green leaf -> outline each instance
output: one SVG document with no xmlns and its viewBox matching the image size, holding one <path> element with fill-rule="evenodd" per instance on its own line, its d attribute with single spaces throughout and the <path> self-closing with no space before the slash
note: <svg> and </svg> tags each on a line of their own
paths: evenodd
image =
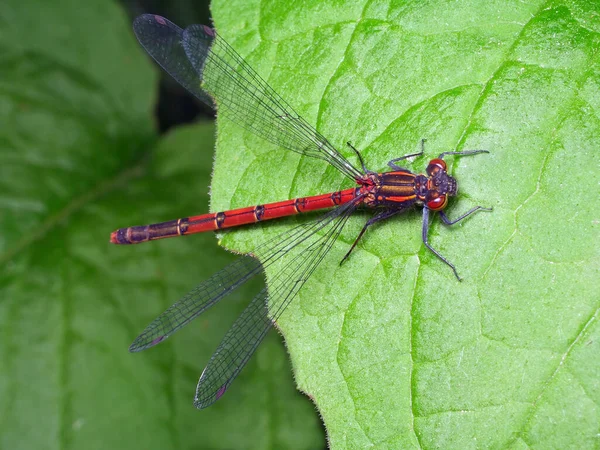
<svg viewBox="0 0 600 450">
<path fill-rule="evenodd" d="M 135 246 L 114 246 L 108 242 L 111 231 L 118 227 L 161 221 L 207 211 L 215 126 L 206 123 L 180 129 L 161 139 L 155 134 L 152 115 L 157 92 L 157 72 L 132 35 L 130 20 L 111 2 L 98 2 L 19 2 L 11 0 L 0 7 L 0 49 L 3 56 L 0 68 L 0 267 L 0 447 L 13 449 L 250 448 L 317 448 L 324 442 L 319 421 L 310 402 L 294 389 L 291 371 L 279 339 L 272 333 L 227 395 L 209 410 L 197 411 L 192 404 L 195 386 L 202 369 L 226 331 L 259 285 L 240 291 L 155 350 L 133 355 L 126 350 L 133 339 L 154 317 L 218 268 L 227 265 L 235 257 L 218 248 L 212 234 Z"/>
<path fill-rule="evenodd" d="M 456 265 L 465 282 L 461 282 L 420 242 L 420 219 L 417 213 L 394 218 L 370 230 L 344 267 L 337 265 L 368 216 L 359 213 L 279 321 L 289 349 L 299 388 L 311 396 L 323 417 L 331 448 L 424 448 L 590 448 L 598 446 L 600 393 L 599 248 L 598 218 L 594 202 L 599 196 L 597 152 L 600 145 L 600 14 L 596 1 L 534 2 L 370 2 L 308 1 L 300 2 L 214 1 L 213 14 L 218 30 L 285 99 L 349 158 L 353 157 L 344 142 L 352 140 L 372 170 L 383 170 L 388 160 L 417 150 L 420 138 L 427 138 L 426 158 L 449 150 L 488 149 L 491 154 L 448 159 L 461 187 L 448 212 L 451 218 L 475 205 L 493 206 L 493 213 L 480 213 L 451 228 L 433 224 L 429 242 Z M 224 121 L 219 121 L 218 149 L 212 186 L 213 211 L 333 191 L 351 185 L 331 167 L 264 143 Z M 224 242 L 232 248 L 246 250 L 297 222 L 292 219 L 228 235 Z M 421 172 L 428 159 L 419 157 L 411 167 Z"/>
</svg>

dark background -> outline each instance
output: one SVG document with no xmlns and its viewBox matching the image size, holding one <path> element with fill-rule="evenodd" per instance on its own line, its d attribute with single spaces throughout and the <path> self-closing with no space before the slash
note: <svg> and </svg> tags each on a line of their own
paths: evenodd
<svg viewBox="0 0 600 450">
<path fill-rule="evenodd" d="M 161 71 L 161 80 L 159 88 L 159 99 L 156 112 L 160 134 L 175 126 L 191 122 L 200 117 L 209 118 L 215 118 L 212 110 L 204 105 L 190 94 L 176 82 Z M 212 25 L 209 1 L 194 1 L 184 0 L 174 1 L 156 0 L 134 1 L 122 0 L 121 2 L 132 20 L 140 14 L 149 13 L 157 14 L 168 18 L 173 22 L 182 27 L 196 23 Z"/>
</svg>

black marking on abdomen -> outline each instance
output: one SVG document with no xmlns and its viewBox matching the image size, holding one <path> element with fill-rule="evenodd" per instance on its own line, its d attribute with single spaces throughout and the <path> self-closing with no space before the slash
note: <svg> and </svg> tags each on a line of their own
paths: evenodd
<svg viewBox="0 0 600 450">
<path fill-rule="evenodd" d="M 294 203 L 294 207 L 296 211 L 296 212 L 300 212 L 305 208 L 306 204 L 306 199 L 304 198 L 297 198 Z"/>
<path fill-rule="evenodd" d="M 226 217 L 225 213 L 223 212 L 217 212 L 215 216 L 215 223 L 218 229 L 219 228 L 220 229 L 223 225 L 225 221 Z"/>
<path fill-rule="evenodd" d="M 261 221 L 264 215 L 264 209 L 265 211 L 264 205 L 257 205 L 254 210 L 254 214 L 256 221 Z"/>
<path fill-rule="evenodd" d="M 181 218 L 183 219 L 179 219 L 178 226 L 179 234 L 182 235 L 186 234 L 188 230 L 189 223 L 189 219 L 187 218 Z"/>
<path fill-rule="evenodd" d="M 341 197 L 342 199 L 341 192 L 339 191 L 332 193 L 330 197 L 331 197 L 332 202 L 336 205 L 339 205 L 341 202 Z"/>
</svg>

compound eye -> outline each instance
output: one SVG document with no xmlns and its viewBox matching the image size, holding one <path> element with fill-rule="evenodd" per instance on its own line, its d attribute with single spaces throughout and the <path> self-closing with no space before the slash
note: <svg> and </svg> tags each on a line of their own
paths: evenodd
<svg viewBox="0 0 600 450">
<path fill-rule="evenodd" d="M 446 195 L 441 195 L 427 202 L 426 207 L 433 211 L 438 211 L 444 209 L 447 205 L 448 200 Z"/>
<path fill-rule="evenodd" d="M 445 171 L 447 170 L 447 166 L 445 161 L 441 159 L 437 158 L 431 160 L 427 168 L 427 172 L 430 176 L 439 171 L 440 170 Z"/>
</svg>

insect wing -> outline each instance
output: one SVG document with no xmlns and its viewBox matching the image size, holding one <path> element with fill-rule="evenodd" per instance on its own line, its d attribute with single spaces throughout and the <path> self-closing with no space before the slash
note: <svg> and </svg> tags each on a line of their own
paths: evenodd
<svg viewBox="0 0 600 450">
<path fill-rule="evenodd" d="M 201 81 L 196 70 L 189 60 L 182 45 L 183 37 L 183 30 L 169 20 L 159 16 L 148 14 L 135 18 L 133 25 L 134 32 L 139 42 L 153 59 L 168 73 L 184 87 L 195 96 L 209 106 L 214 108 L 214 103 L 212 99 L 201 87 Z M 206 53 L 211 42 L 206 42 Z"/>
<path fill-rule="evenodd" d="M 278 241 L 277 246 L 261 257 L 259 248 L 259 257 L 265 266 L 277 263 L 276 272 L 269 280 L 269 286 L 256 295 L 232 326 L 211 358 L 199 379 L 194 403 L 197 408 L 204 408 L 210 406 L 221 397 L 248 361 L 274 323 L 288 306 L 328 252 L 336 240 L 343 227 L 361 199 L 358 198 L 352 202 L 340 206 L 321 217 L 318 221 L 305 224 L 295 228 L 295 232 Z"/>
<path fill-rule="evenodd" d="M 128 349 L 132 352 L 138 352 L 154 346 L 166 339 L 234 290 L 258 274 L 263 272 L 263 268 L 258 260 L 249 256 L 241 256 L 231 264 L 213 275 L 195 288 L 150 323 L 134 341 Z"/>
<path fill-rule="evenodd" d="M 138 17 L 134 22 L 134 32 L 144 48 L 168 73 L 200 100 L 212 107 L 217 106 L 219 113 L 251 132 L 283 148 L 305 155 L 325 160 L 353 180 L 361 176 L 360 172 L 317 131 L 307 122 L 249 66 L 241 56 L 222 38 L 212 29 L 203 25 L 193 25 L 184 30 L 163 17 L 148 14 Z"/>
</svg>

